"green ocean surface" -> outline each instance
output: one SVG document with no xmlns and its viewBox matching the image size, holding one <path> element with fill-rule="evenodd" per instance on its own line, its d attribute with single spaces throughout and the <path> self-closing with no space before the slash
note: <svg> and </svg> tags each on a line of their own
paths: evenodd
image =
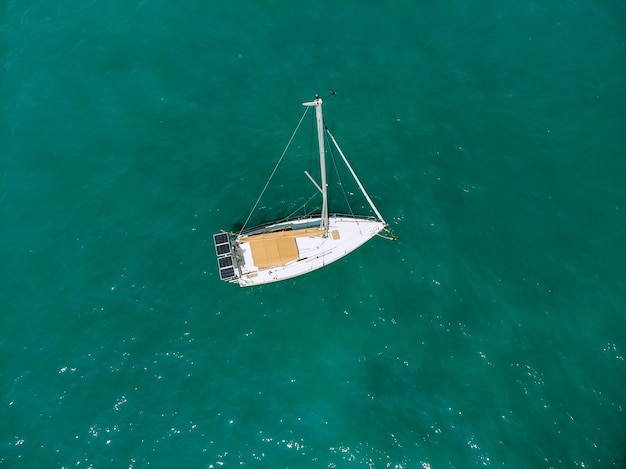
<svg viewBox="0 0 626 469">
<path fill-rule="evenodd" d="M 387 1 L 257 2 L 74 0 L 8 0 L 0 8 L 0 52 L 2 59 L 0 142 L 0 468 L 108 467 L 309 467 L 438 468 L 503 467 L 624 468 L 626 454 L 626 3 L 616 0 L 439 2 Z M 301 103 L 330 88 L 339 93 L 324 105 L 327 122 L 400 242 L 376 238 L 334 265 L 292 280 L 245 290 L 219 280 L 211 235 L 245 220 L 302 112 Z M 299 168 L 286 176 L 309 185 Z M 290 203 L 277 191 L 266 203 Z"/>
</svg>

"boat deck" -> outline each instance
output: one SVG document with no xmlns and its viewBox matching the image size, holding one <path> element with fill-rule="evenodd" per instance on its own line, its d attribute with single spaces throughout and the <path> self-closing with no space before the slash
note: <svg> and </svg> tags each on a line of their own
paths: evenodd
<svg viewBox="0 0 626 469">
<path fill-rule="evenodd" d="M 245 243 L 249 243 L 253 264 L 260 269 L 284 266 L 300 258 L 300 251 L 298 245 L 297 239 L 304 238 L 313 238 L 324 237 L 325 231 L 318 228 L 306 228 L 308 229 L 288 230 L 257 234 L 240 238 L 240 244 Z M 340 235 L 338 230 L 333 230 L 329 235 L 335 240 L 339 239 Z M 301 240 L 300 244 L 303 248 L 308 244 Z"/>
<path fill-rule="evenodd" d="M 328 233 L 318 228 L 286 229 L 242 236 L 236 240 L 236 249 L 240 256 L 238 263 L 239 274 L 236 281 L 242 286 L 266 283 L 296 276 L 331 263 L 355 249 L 383 229 L 384 223 L 371 220 L 336 217 L 331 219 Z"/>
</svg>

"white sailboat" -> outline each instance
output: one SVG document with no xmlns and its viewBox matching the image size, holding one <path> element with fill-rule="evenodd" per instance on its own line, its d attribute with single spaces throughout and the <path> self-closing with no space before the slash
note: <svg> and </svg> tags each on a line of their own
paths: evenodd
<svg viewBox="0 0 626 469">
<path fill-rule="evenodd" d="M 284 219 L 247 230 L 245 228 L 250 216 L 239 233 L 222 231 L 213 236 L 221 279 L 245 287 L 279 281 L 302 275 L 323 267 L 347 255 L 387 228 L 387 224 L 369 196 L 333 136 L 324 124 L 322 108 L 323 100 L 317 94 L 313 101 L 302 103 L 308 108 L 315 108 L 319 151 L 321 181 L 319 185 L 309 173 L 305 172 L 322 196 L 321 213 L 293 219 Z M 375 215 L 369 216 L 329 214 L 328 188 L 326 166 L 325 133 L 336 148 Z M 255 209 L 264 192 L 262 192 L 250 215 Z M 396 238 L 385 236 L 388 240 Z"/>
</svg>

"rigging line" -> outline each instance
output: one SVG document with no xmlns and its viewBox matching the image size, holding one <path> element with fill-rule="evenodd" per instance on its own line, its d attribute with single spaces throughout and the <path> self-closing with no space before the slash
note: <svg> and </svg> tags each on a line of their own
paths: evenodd
<svg viewBox="0 0 626 469">
<path fill-rule="evenodd" d="M 239 237 L 244 230 L 252 215 L 256 209 L 267 188 L 278 168 L 282 160 L 290 146 L 295 136 L 298 131 L 303 120 L 309 109 L 309 107 L 307 106 L 297 125 L 288 142 L 283 152 L 273 170 L 269 178 L 254 205 L 242 227 L 238 234 Z"/>
<path fill-rule="evenodd" d="M 378 218 L 382 222 L 386 225 L 387 224 L 380 213 L 367 193 L 361 182 L 354 171 L 329 129 L 326 126 L 326 131 L 330 137 L 334 145 L 337 149 L 342 158 L 363 194 Z"/>
<path fill-rule="evenodd" d="M 286 217 L 286 219 L 290 219 L 292 217 L 298 212 L 303 209 L 305 209 L 307 204 L 319 194 L 319 192 L 316 192 L 306 201 L 299 207 Z"/>
<path fill-rule="evenodd" d="M 351 215 L 354 216 L 354 213 L 351 206 L 346 193 L 342 179 L 340 175 L 338 167 L 332 145 L 328 145 L 329 153 L 330 153 L 333 164 L 338 182 L 338 184 L 341 189 L 343 196 Z M 326 134 L 326 139 L 330 144 L 330 140 L 328 134 Z"/>
<path fill-rule="evenodd" d="M 304 212 L 303 215 L 297 217 L 293 217 L 294 214 L 303 209 L 306 209 L 306 204 L 316 197 L 317 194 L 313 194 L 305 203 L 294 211 L 289 215 L 279 220 L 269 223 L 272 224 L 279 223 L 305 218 L 313 214 L 316 210 L 315 208 L 308 212 Z"/>
</svg>

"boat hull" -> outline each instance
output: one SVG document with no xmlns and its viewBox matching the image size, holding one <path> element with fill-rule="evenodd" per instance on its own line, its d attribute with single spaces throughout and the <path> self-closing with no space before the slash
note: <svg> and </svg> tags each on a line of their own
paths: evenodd
<svg viewBox="0 0 626 469">
<path fill-rule="evenodd" d="M 234 263 L 233 276 L 227 280 L 243 287 L 252 286 L 281 281 L 299 276 L 321 268 L 344 257 L 361 246 L 385 228 L 385 223 L 378 220 L 351 217 L 331 216 L 329 220 L 329 227 L 327 232 L 319 229 L 321 218 L 310 218 L 293 222 L 284 222 L 268 226 L 231 239 Z"/>
</svg>

